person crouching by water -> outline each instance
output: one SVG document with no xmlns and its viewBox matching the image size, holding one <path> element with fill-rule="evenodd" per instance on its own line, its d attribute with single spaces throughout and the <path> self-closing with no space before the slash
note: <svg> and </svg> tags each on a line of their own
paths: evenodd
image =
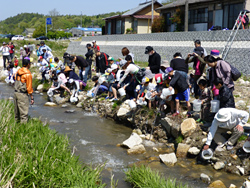
<svg viewBox="0 0 250 188">
<path fill-rule="evenodd" d="M 18 70 L 15 79 L 16 81 L 14 87 L 15 90 L 14 95 L 14 109 L 16 122 L 17 121 L 21 123 L 27 123 L 28 119 L 29 103 L 29 95 L 31 100 L 31 102 L 30 100 L 32 106 L 34 103 L 33 91 L 32 84 L 32 77 L 31 73 L 29 69 L 31 65 L 30 62 L 30 60 L 26 59 L 24 59 L 23 62 L 23 67 Z"/>
<path fill-rule="evenodd" d="M 208 135 L 206 145 L 205 145 L 203 150 L 207 150 L 210 146 L 213 139 L 216 138 L 215 141 L 217 140 L 221 140 L 222 135 L 220 134 L 225 133 L 230 130 L 232 133 L 231 137 L 229 138 L 227 142 L 223 143 L 217 143 L 217 144 L 222 146 L 226 145 L 227 146 L 227 150 L 231 150 L 236 143 L 239 138 L 243 134 L 244 130 L 243 126 L 246 124 L 249 118 L 249 114 L 246 111 L 240 110 L 233 108 L 221 108 L 216 114 L 209 132 Z"/>
</svg>

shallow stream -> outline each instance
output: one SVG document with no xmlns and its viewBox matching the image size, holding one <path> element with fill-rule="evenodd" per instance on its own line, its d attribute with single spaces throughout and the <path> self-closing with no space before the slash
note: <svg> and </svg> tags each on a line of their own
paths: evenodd
<svg viewBox="0 0 250 188">
<path fill-rule="evenodd" d="M 56 130 L 62 134 L 67 134 L 70 139 L 71 146 L 76 148 L 75 154 L 79 156 L 80 160 L 88 164 L 92 163 L 94 165 L 106 163 L 102 176 L 105 183 L 109 184 L 111 175 L 111 173 L 114 174 L 114 179 L 118 180 L 118 188 L 128 188 L 132 186 L 124 181 L 125 176 L 124 171 L 130 165 L 136 162 L 139 163 L 148 163 L 147 158 L 157 156 L 157 153 L 153 152 L 152 147 L 152 142 L 148 141 L 146 149 L 148 153 L 140 155 L 127 155 L 126 149 L 115 146 L 119 143 L 121 143 L 129 137 L 132 131 L 132 129 L 108 119 L 102 118 L 95 114 L 89 113 L 70 105 L 66 108 L 59 107 L 45 107 L 44 105 L 47 101 L 46 95 L 34 94 L 35 104 L 30 107 L 29 114 L 33 117 L 41 117 L 42 121 L 48 122 L 51 128 Z M 178 159 L 178 163 L 173 167 L 168 167 L 158 161 L 149 162 L 149 165 L 152 169 L 157 170 L 168 178 L 176 178 L 178 182 L 187 183 L 191 187 L 200 188 L 207 187 L 207 184 L 202 183 L 199 179 L 201 172 L 213 177 L 212 181 L 220 179 L 225 183 L 227 187 L 232 183 L 238 186 L 242 185 L 244 178 L 236 175 L 229 174 L 223 171 L 216 171 L 209 165 L 197 165 L 195 159 L 186 159 L 182 160 Z M 13 95 L 13 88 L 0 82 L 0 90 L 1 98 L 8 98 Z M 73 113 L 65 113 L 66 110 L 71 110 L 71 109 L 76 111 Z"/>
</svg>

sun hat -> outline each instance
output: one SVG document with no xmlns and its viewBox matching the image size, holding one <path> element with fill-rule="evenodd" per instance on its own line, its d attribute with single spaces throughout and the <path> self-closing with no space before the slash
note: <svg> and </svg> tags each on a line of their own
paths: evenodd
<svg viewBox="0 0 250 188">
<path fill-rule="evenodd" d="M 142 81 L 142 85 L 143 84 L 147 82 L 149 82 L 149 78 L 147 77 L 143 77 Z"/>
<path fill-rule="evenodd" d="M 66 66 L 64 72 L 72 71 L 72 68 L 71 70 L 69 66 Z"/>
<path fill-rule="evenodd" d="M 163 82 L 162 75 L 157 77 L 155 76 L 156 83 L 158 84 L 162 84 Z"/>
<path fill-rule="evenodd" d="M 105 70 L 105 75 L 111 75 L 109 74 L 113 71 L 111 70 L 113 69 L 109 68 Z"/>
<path fill-rule="evenodd" d="M 56 74 L 58 74 L 62 71 L 58 70 L 57 69 Z"/>
<path fill-rule="evenodd" d="M 167 67 L 165 71 L 166 74 L 169 74 L 172 70 L 173 72 L 173 68 L 171 67 Z"/>
<path fill-rule="evenodd" d="M 71 84 L 72 84 L 74 80 L 71 78 L 69 80 L 70 85 Z"/>
<path fill-rule="evenodd" d="M 211 51 L 210 55 L 216 58 L 219 57 L 220 57 L 221 59 L 222 55 L 221 56 L 219 50 L 214 49 L 214 50 Z"/>
<path fill-rule="evenodd" d="M 153 47 L 149 46 L 148 45 L 145 49 L 145 54 L 147 54 L 153 50 Z"/>
<path fill-rule="evenodd" d="M 146 69 L 144 73 L 145 73 L 145 77 L 150 78 L 148 79 L 153 79 L 155 75 L 156 74 L 153 74 L 151 70 Z"/>
<path fill-rule="evenodd" d="M 20 50 L 23 50 L 23 47 L 20 47 Z"/>
<path fill-rule="evenodd" d="M 121 60 L 119 64 L 121 68 L 128 62 L 125 60 Z"/>
<path fill-rule="evenodd" d="M 46 48 L 42 48 L 42 52 L 44 49 L 46 52 L 47 49 Z"/>
<path fill-rule="evenodd" d="M 230 109 L 229 111 L 228 108 L 223 108 L 221 109 L 216 113 L 215 118 L 216 120 L 220 122 L 224 122 L 228 121 L 231 117 Z"/>
<path fill-rule="evenodd" d="M 109 57 L 108 60 L 110 61 L 114 61 L 114 58 L 113 57 Z"/>
<path fill-rule="evenodd" d="M 112 70 L 114 70 L 118 68 L 118 65 L 116 64 L 112 64 L 111 67 Z"/>
</svg>

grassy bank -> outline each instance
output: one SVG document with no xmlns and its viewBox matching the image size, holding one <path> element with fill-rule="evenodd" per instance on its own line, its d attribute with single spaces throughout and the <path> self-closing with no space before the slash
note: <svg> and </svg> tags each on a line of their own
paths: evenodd
<svg viewBox="0 0 250 188">
<path fill-rule="evenodd" d="M 1 109 L 0 110 L 0 150 L 1 154 L 0 159 L 1 163 L 0 174 L 1 177 L 0 182 L 0 187 L 80 187 L 105 187 L 101 180 L 100 175 L 102 168 L 100 167 L 93 168 L 80 163 L 77 156 L 76 158 L 69 148 L 69 142 L 66 136 L 57 134 L 56 130 L 51 130 L 47 125 L 43 125 L 41 121 L 34 119 L 30 120 L 27 124 L 19 124 L 15 122 L 14 118 L 13 103 L 8 101 L 0 100 Z"/>
<path fill-rule="evenodd" d="M 134 166 L 127 171 L 126 174 L 126 181 L 130 182 L 135 188 L 188 188 L 188 186 L 182 186 L 181 184 L 177 184 L 175 180 L 171 180 L 169 179 L 167 180 L 160 175 L 159 172 L 155 172 L 150 169 L 150 168 L 143 165 L 138 167 L 136 166 Z"/>
</svg>

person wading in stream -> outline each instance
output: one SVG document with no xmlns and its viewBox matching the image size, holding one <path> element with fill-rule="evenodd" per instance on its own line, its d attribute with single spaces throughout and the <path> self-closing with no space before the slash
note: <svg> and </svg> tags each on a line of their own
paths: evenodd
<svg viewBox="0 0 250 188">
<path fill-rule="evenodd" d="M 16 81 L 14 87 L 15 90 L 14 95 L 14 107 L 15 117 L 16 121 L 20 121 L 20 123 L 27 123 L 28 119 L 29 101 L 29 95 L 31 99 L 31 105 L 35 104 L 34 103 L 34 98 L 32 94 L 33 93 L 32 82 L 32 77 L 31 73 L 29 69 L 31 65 L 30 62 L 30 60 L 26 59 L 24 59 L 23 62 L 23 67 L 17 71 L 16 78 L 15 76 Z"/>
</svg>

